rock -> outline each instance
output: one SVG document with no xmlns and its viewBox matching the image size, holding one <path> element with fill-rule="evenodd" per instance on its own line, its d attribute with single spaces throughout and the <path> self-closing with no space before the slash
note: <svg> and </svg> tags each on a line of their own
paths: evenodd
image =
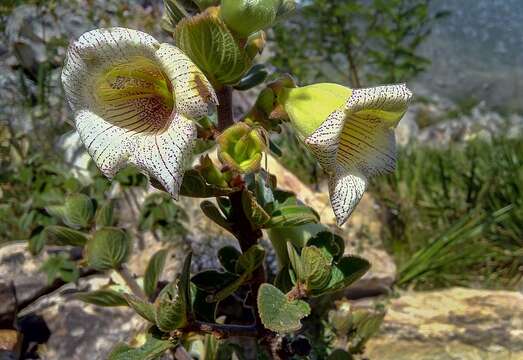
<svg viewBox="0 0 523 360">
<path fill-rule="evenodd" d="M 409 144 L 417 138 L 419 131 L 419 127 L 416 121 L 415 116 L 416 116 L 415 111 L 411 107 L 407 112 L 400 121 L 395 130 L 395 135 L 396 143 L 400 146 L 405 146 Z"/>
<path fill-rule="evenodd" d="M 34 258 L 28 251 L 26 242 L 15 242 L 5 244 L 0 247 L 0 274 L 2 274 L 2 282 L 13 285 L 16 297 L 18 303 L 24 303 L 38 295 L 43 289 L 47 287 L 47 276 L 39 269 L 47 257 L 46 251 Z"/>
<path fill-rule="evenodd" d="M 389 360 L 452 360 L 456 359 L 479 360 L 498 360 L 523 359 L 523 294 L 518 292 L 479 290 L 460 288 L 452 288 L 440 291 L 407 293 L 397 299 L 393 299 L 388 306 L 387 314 L 379 334 L 370 340 L 367 345 L 365 356 L 371 359 Z"/>
<path fill-rule="evenodd" d="M 513 138 L 518 136 L 522 133 L 523 127 L 523 117 L 513 114 L 507 117 L 503 116 L 496 112 L 491 111 L 486 108 L 485 103 L 481 103 L 470 110 L 469 114 L 460 115 L 456 118 L 441 122 L 428 126 L 420 131 L 417 141 L 421 144 L 436 147 L 447 146 L 452 143 L 460 143 L 476 139 L 480 139 L 488 141 L 494 138 L 504 136 Z"/>
<path fill-rule="evenodd" d="M 0 330 L 0 360 L 15 360 L 19 358 L 22 344 L 22 334 L 15 330 Z"/>
<path fill-rule="evenodd" d="M 50 335 L 44 346 L 38 347 L 38 353 L 42 359 L 67 359 L 74 360 L 97 359 L 105 359 L 113 346 L 120 342 L 130 341 L 139 331 L 146 329 L 146 322 L 127 307 L 113 307 L 109 308 L 86 304 L 74 298 L 73 294 L 78 290 L 87 291 L 95 290 L 108 283 L 108 277 L 100 275 L 80 279 L 78 286 L 71 284 L 66 285 L 54 293 L 42 298 L 24 310 L 21 323 L 24 324 L 24 317 L 37 317 L 44 321 L 49 331 Z M 26 326 L 26 330 L 29 331 L 34 326 Z"/>
<path fill-rule="evenodd" d="M 14 322 L 16 315 L 17 306 L 17 302 L 14 284 L 10 283 L 0 283 L 0 329 L 9 329 L 14 326 Z"/>
</svg>

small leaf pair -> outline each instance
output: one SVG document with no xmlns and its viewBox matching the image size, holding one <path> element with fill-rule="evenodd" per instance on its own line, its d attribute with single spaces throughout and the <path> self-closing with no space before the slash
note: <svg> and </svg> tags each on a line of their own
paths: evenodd
<svg viewBox="0 0 523 360">
<path fill-rule="evenodd" d="M 354 256 L 342 256 L 344 251 L 344 244 L 341 238 L 328 232 L 322 232 L 309 240 L 306 246 L 301 249 L 300 255 L 290 241 L 287 243 L 289 260 L 292 266 L 292 274 L 291 279 L 295 278 L 294 282 L 303 287 L 308 295 L 313 296 L 318 296 L 344 289 L 365 274 L 371 265 L 364 259 Z"/>
<path fill-rule="evenodd" d="M 204 271 L 196 275 L 192 278 L 192 282 L 201 290 L 208 293 L 207 302 L 215 302 L 223 300 L 238 290 L 244 283 L 250 279 L 253 272 L 263 263 L 265 256 L 265 250 L 259 245 L 254 245 L 242 254 L 233 247 L 225 247 L 219 250 L 219 259 L 226 272 L 220 272 L 213 270 Z"/>
</svg>

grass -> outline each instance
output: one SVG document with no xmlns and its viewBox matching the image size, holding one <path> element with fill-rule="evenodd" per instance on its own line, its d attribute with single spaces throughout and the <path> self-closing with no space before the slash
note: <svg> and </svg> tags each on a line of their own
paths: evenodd
<svg viewBox="0 0 523 360">
<path fill-rule="evenodd" d="M 386 177 L 377 178 L 370 189 L 383 207 L 386 224 L 383 240 L 388 251 L 392 253 L 399 267 L 399 285 L 426 288 L 460 285 L 496 288 L 511 288 L 521 281 L 523 261 L 523 139 L 511 140 L 497 140 L 492 143 L 476 141 L 463 146 L 456 145 L 444 150 L 421 148 L 411 148 L 400 151 L 396 172 Z"/>
</svg>

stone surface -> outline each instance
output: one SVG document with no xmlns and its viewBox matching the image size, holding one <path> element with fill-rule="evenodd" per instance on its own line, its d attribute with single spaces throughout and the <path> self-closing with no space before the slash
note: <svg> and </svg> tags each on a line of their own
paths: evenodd
<svg viewBox="0 0 523 360">
<path fill-rule="evenodd" d="M 4 244 L 0 248 L 0 267 L 1 281 L 6 284 L 13 284 L 16 296 L 17 302 L 22 303 L 36 296 L 41 290 L 47 286 L 47 278 L 45 274 L 39 270 L 43 262 L 48 257 L 45 251 L 40 256 L 34 257 L 27 251 L 27 242 L 13 242 Z"/>
<path fill-rule="evenodd" d="M 0 330 L 0 360 L 16 359 L 20 356 L 20 352 L 22 343 L 22 334 L 15 330 L 7 330 L 3 329 L 5 330 Z"/>
<path fill-rule="evenodd" d="M 518 292 L 479 290 L 460 288 L 453 288 L 445 290 L 430 292 L 407 293 L 396 299 L 391 300 L 380 334 L 370 340 L 365 354 L 369 359 L 394 360 L 523 360 L 523 294 Z"/>
<path fill-rule="evenodd" d="M 9 329 L 14 326 L 14 322 L 16 315 L 17 306 L 17 302 L 14 284 L 10 283 L 0 283 L 0 329 Z"/>
<path fill-rule="evenodd" d="M 42 298 L 24 310 L 22 316 L 36 316 L 44 320 L 50 332 L 50 336 L 45 343 L 38 347 L 38 353 L 42 359 L 52 360 L 57 359 L 79 360 L 92 359 L 104 359 L 116 343 L 132 339 L 134 335 L 146 328 L 146 322 L 127 307 L 114 307 L 110 308 L 91 305 L 86 304 L 73 298 L 73 294 L 79 290 L 84 291 L 95 290 L 108 282 L 108 278 L 103 276 L 92 276 L 92 277 L 80 279 L 78 286 L 71 284 L 66 285 L 54 293 Z"/>
</svg>

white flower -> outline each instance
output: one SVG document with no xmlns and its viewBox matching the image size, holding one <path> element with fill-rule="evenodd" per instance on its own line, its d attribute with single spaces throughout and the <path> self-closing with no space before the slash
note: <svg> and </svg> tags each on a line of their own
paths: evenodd
<svg viewBox="0 0 523 360">
<path fill-rule="evenodd" d="M 332 206 L 338 225 L 344 224 L 366 191 L 368 179 L 372 176 L 394 170 L 396 155 L 393 130 L 406 111 L 412 94 L 405 85 L 394 85 L 352 90 L 335 84 L 317 84 L 299 88 L 284 89 L 278 97 L 294 126 L 301 135 L 303 141 L 311 150 L 323 168 L 329 175 L 329 190 Z"/>
<path fill-rule="evenodd" d="M 192 152 L 193 141 L 196 137 L 196 127 L 192 120 L 207 115 L 217 102 L 213 88 L 203 74 L 191 60 L 176 47 L 168 44 L 161 44 L 148 34 L 138 31 L 122 28 L 95 29 L 86 33 L 70 45 L 62 73 L 62 81 L 67 99 L 74 113 L 75 126 L 88 152 L 103 173 L 111 178 L 122 168 L 128 165 L 135 165 L 148 175 L 158 180 L 173 197 L 177 198 L 183 175 L 185 163 Z"/>
</svg>

